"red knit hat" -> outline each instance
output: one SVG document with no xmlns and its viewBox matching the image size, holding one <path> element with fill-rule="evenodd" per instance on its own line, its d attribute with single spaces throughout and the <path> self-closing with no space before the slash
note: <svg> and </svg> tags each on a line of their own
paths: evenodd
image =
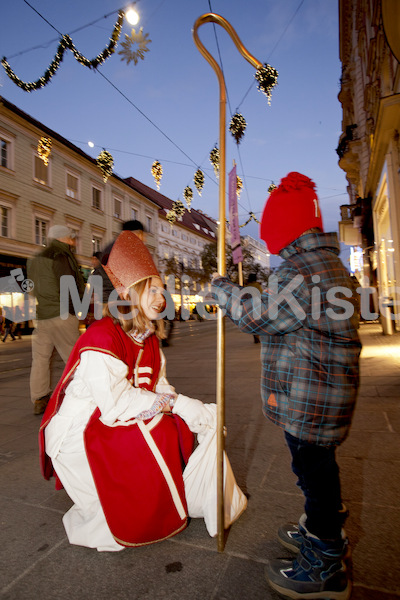
<svg viewBox="0 0 400 600">
<path fill-rule="evenodd" d="M 306 231 L 311 228 L 317 227 L 323 230 L 322 219 L 314 182 L 306 176 L 296 172 L 291 172 L 282 179 L 279 186 L 271 192 L 264 209 L 260 229 L 260 236 L 266 243 L 269 251 L 273 254 L 277 254 Z"/>
<path fill-rule="evenodd" d="M 103 266 L 114 287 L 121 296 L 128 288 L 141 281 L 148 278 L 160 276 L 148 249 L 134 232 L 126 230 L 120 233 L 112 247 L 107 264 Z"/>
</svg>

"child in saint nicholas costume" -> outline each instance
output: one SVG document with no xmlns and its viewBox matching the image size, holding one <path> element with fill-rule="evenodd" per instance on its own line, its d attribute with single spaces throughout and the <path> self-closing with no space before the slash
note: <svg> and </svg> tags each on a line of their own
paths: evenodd
<svg viewBox="0 0 400 600">
<path fill-rule="evenodd" d="M 123 302 L 109 303 L 101 320 L 94 322 L 78 340 L 44 414 L 39 435 L 42 472 L 46 480 L 55 475 L 57 489 L 64 487 L 74 504 L 63 517 L 63 523 L 70 543 L 95 548 L 100 551 L 116 551 L 164 540 L 180 532 L 187 526 L 188 516 L 204 518 L 210 535 L 216 535 L 213 519 L 216 507 L 210 493 L 215 477 L 215 470 L 209 473 L 211 484 L 199 489 L 199 481 L 206 482 L 205 473 L 209 467 L 216 426 L 216 407 L 176 393 L 166 378 L 166 362 L 159 343 L 163 335 L 164 288 L 149 251 L 132 231 L 123 231 L 116 240 L 107 264 L 104 268 Z M 246 498 L 236 484 L 228 461 L 225 455 L 225 475 L 231 478 L 225 482 L 225 525 L 232 523 L 246 507 Z M 194 433 L 198 434 L 199 445 L 193 453 Z"/>
</svg>

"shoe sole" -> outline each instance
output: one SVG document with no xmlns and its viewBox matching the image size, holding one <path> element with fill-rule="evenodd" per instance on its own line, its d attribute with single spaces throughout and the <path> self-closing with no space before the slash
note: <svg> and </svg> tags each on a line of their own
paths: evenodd
<svg viewBox="0 0 400 600">
<path fill-rule="evenodd" d="M 351 593 L 351 584 L 349 583 L 344 591 L 336 592 L 333 591 L 319 592 L 299 593 L 293 590 L 289 590 L 280 586 L 275 583 L 268 580 L 269 585 L 276 591 L 286 598 L 294 599 L 294 600 L 298 599 L 319 600 L 349 600 Z"/>
</svg>

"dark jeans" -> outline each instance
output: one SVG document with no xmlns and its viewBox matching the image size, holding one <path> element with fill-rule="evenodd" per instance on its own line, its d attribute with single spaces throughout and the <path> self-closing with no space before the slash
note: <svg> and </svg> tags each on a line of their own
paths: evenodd
<svg viewBox="0 0 400 600">
<path fill-rule="evenodd" d="M 307 516 L 306 525 L 308 531 L 321 539 L 337 539 L 341 537 L 341 529 L 347 514 L 342 509 L 341 491 L 338 467 L 335 456 L 336 446 L 326 447 L 304 442 L 285 432 L 285 438 L 292 456 L 292 470 L 298 478 L 297 484 L 301 489 L 305 497 L 305 512 Z"/>
</svg>

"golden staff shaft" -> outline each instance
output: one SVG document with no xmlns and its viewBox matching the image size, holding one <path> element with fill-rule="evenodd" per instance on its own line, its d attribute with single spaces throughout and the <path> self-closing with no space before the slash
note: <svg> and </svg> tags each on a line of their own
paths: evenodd
<svg viewBox="0 0 400 600">
<path fill-rule="evenodd" d="M 242 56 L 257 69 L 263 65 L 247 51 L 241 42 L 236 32 L 227 20 L 219 15 L 212 13 L 208 13 L 199 17 L 194 24 L 193 31 L 194 42 L 202 55 L 209 63 L 216 73 L 219 85 L 219 152 L 220 156 L 219 197 L 219 221 L 217 250 L 218 270 L 219 275 L 226 276 L 225 233 L 226 212 L 225 199 L 226 177 L 226 91 L 224 78 L 221 68 L 199 39 L 198 28 L 204 23 L 213 22 L 222 26 L 229 34 Z M 222 311 L 218 307 L 217 336 L 217 459 L 217 507 L 218 551 L 223 552 L 225 543 L 224 534 L 224 436 L 225 414 L 225 325 Z"/>
</svg>

